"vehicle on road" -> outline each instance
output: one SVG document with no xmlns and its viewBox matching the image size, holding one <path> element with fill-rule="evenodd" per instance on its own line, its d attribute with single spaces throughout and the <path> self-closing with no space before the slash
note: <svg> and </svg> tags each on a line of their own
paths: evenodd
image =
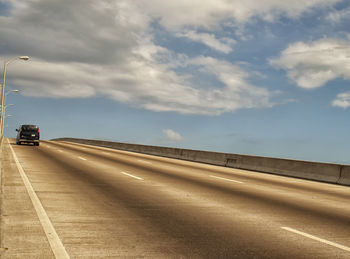
<svg viewBox="0 0 350 259">
<path fill-rule="evenodd" d="M 19 145 L 23 143 L 33 143 L 35 147 L 36 146 L 39 146 L 40 133 L 39 128 L 37 125 L 22 125 L 17 129 L 15 130 L 19 133 L 17 133 L 16 144 Z"/>
</svg>

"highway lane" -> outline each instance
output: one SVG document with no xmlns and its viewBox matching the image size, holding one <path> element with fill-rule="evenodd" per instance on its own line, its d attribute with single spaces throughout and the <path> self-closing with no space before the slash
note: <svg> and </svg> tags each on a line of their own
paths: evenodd
<svg viewBox="0 0 350 259">
<path fill-rule="evenodd" d="M 97 147 L 70 143 L 43 141 L 40 147 L 11 145 L 21 164 L 68 254 L 73 258 L 85 258 L 89 256 L 104 257 L 197 258 L 350 258 L 350 188 L 346 187 L 247 171 L 226 168 Z"/>
</svg>

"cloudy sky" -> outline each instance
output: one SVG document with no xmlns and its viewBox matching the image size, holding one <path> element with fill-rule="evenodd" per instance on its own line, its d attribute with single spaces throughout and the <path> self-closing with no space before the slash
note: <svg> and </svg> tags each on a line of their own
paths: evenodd
<svg viewBox="0 0 350 259">
<path fill-rule="evenodd" d="M 19 89 L 21 93 L 8 95 L 7 103 L 15 103 L 6 111 L 13 116 L 7 119 L 6 135 L 13 138 L 16 126 L 27 123 L 40 125 L 43 139 L 59 137 L 76 137 L 113 140 L 123 142 L 179 147 L 256 155 L 342 163 L 350 163 L 350 0 L 297 0 L 291 1 L 269 0 L 179 0 L 175 1 L 153 0 L 0 0 L 0 63 L 20 54 L 31 56 L 28 62 L 18 60 L 8 65 L 6 89 Z"/>
</svg>

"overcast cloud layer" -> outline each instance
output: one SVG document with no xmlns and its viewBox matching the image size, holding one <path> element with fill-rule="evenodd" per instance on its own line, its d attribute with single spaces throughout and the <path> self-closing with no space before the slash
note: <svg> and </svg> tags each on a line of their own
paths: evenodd
<svg viewBox="0 0 350 259">
<path fill-rule="evenodd" d="M 155 24 L 179 39 L 196 42 L 222 55 L 235 53 L 235 45 L 238 39 L 231 35 L 215 35 L 214 31 L 223 31 L 223 26 L 240 28 L 259 19 L 272 23 L 284 16 L 295 20 L 304 13 L 314 9 L 331 7 L 341 0 L 296 0 L 292 1 L 268 0 L 261 1 L 219 0 L 184 0 L 174 1 L 152 0 L 145 1 L 39 0 L 22 1 L 18 0 L 0 1 L 11 5 L 10 12 L 0 18 L 0 33 L 2 37 L 0 45 L 0 56 L 7 58 L 16 55 L 31 55 L 30 65 L 16 62 L 9 78 L 15 84 L 21 87 L 24 95 L 57 98 L 86 98 L 96 96 L 106 97 L 133 106 L 155 111 L 172 111 L 184 114 L 218 115 L 225 112 L 231 112 L 244 108 L 261 108 L 272 107 L 276 103 L 273 99 L 277 93 L 265 86 L 252 83 L 252 76 L 255 72 L 238 62 L 229 61 L 222 56 L 218 57 L 205 54 L 190 56 L 157 44 L 155 38 Z M 298 86 L 304 88 L 317 88 L 338 77 L 350 79 L 349 40 L 325 38 L 306 42 L 293 42 L 278 56 L 270 59 L 270 65 L 285 70 L 289 78 Z M 202 85 L 196 76 L 200 74 L 211 75 L 210 85 Z M 344 95 L 338 95 L 339 102 L 334 101 L 332 105 L 344 107 L 349 98 Z M 333 11 L 328 18 L 334 22 L 344 19 L 344 14 Z"/>
</svg>

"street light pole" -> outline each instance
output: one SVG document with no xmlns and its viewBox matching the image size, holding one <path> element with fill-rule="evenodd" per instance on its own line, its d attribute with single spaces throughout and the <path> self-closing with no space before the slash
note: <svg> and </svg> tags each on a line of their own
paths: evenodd
<svg viewBox="0 0 350 259">
<path fill-rule="evenodd" d="M 18 90 L 13 90 L 6 92 L 4 95 L 4 107 L 2 108 L 1 109 L 2 118 L 6 118 L 5 113 L 6 115 L 6 108 L 9 106 L 13 106 L 13 104 L 6 105 L 6 99 L 7 95 L 11 93 L 16 93 L 20 91 Z M 5 120 L 1 120 L 0 125 L 2 134 L 2 138 L 4 135 L 4 124 Z"/>
<path fill-rule="evenodd" d="M 5 117 L 4 118 L 5 110 L 5 89 L 6 75 L 7 65 L 17 59 L 25 60 L 25 61 L 29 59 L 29 57 L 27 56 L 18 56 L 4 62 L 3 75 L 2 89 L 1 98 L 1 133 L 0 138 L 1 136 L 0 144 L 2 144 L 2 142 L 4 135 L 3 128 Z"/>
</svg>

